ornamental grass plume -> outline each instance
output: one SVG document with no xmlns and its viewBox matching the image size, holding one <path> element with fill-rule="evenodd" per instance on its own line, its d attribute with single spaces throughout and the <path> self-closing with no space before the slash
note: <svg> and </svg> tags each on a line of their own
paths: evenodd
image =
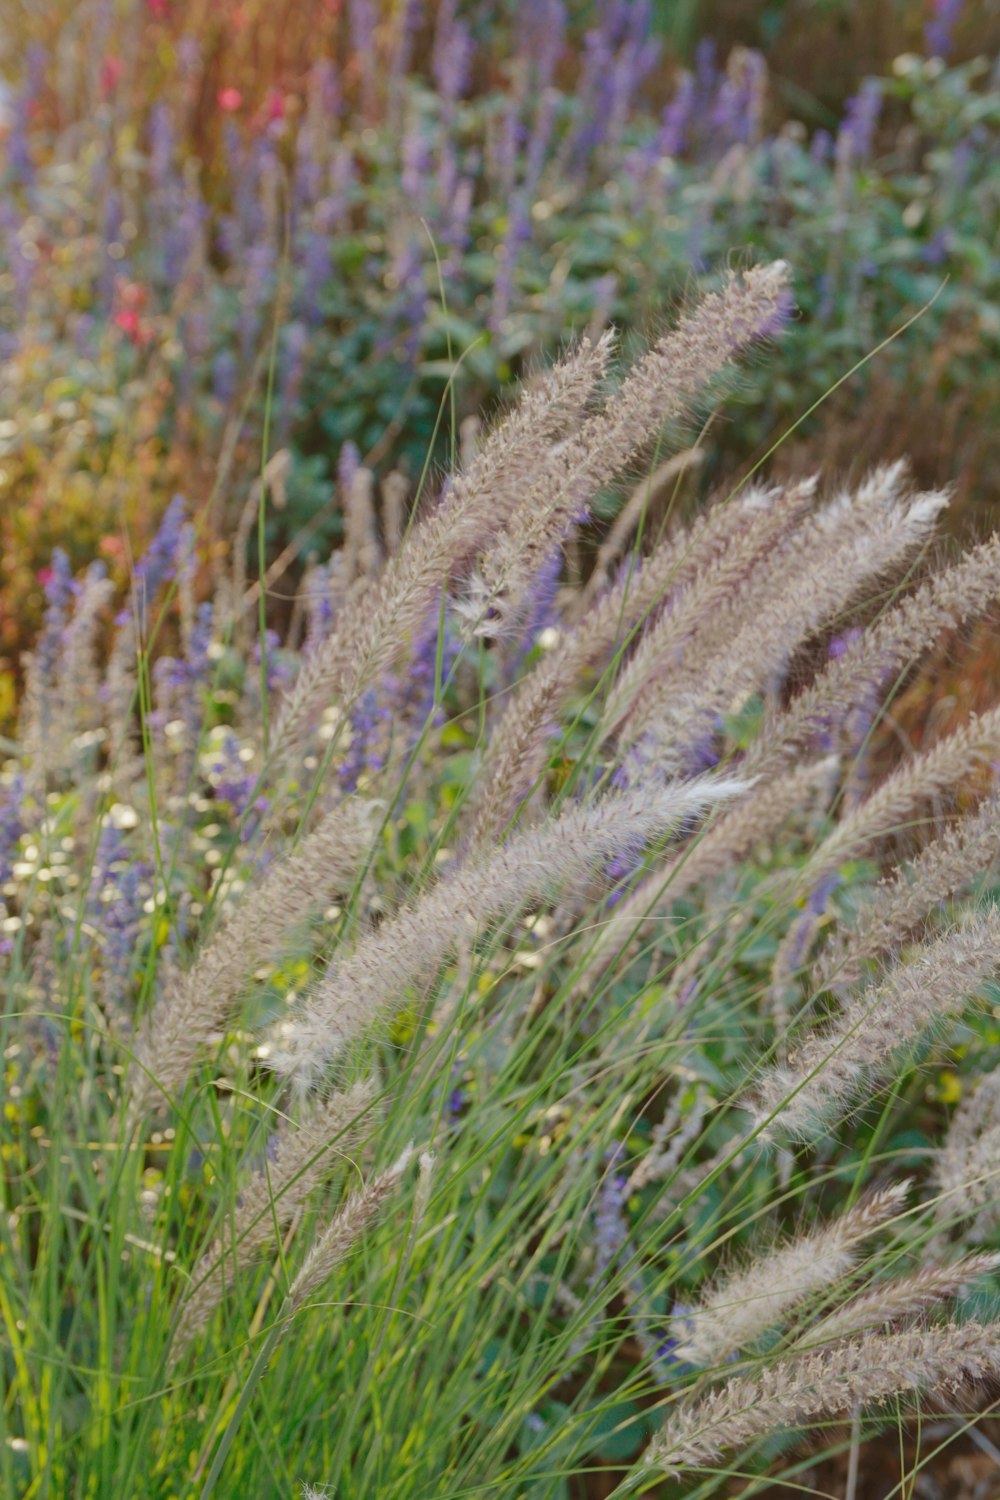
<svg viewBox="0 0 1000 1500">
<path fill-rule="evenodd" d="M 953 792 L 974 769 L 988 763 L 1000 750 L 1000 708 L 994 708 L 981 715 L 973 715 L 965 725 L 901 766 L 840 821 L 807 862 L 802 878 L 808 882 L 817 882 L 843 862 L 868 850 L 874 841 L 900 828 L 919 806 Z"/>
<path fill-rule="evenodd" d="M 529 793 L 537 784 L 561 710 L 585 672 L 599 666 L 603 675 L 618 653 L 629 647 L 641 652 L 647 629 L 658 619 L 661 608 L 678 598 L 683 615 L 704 622 L 748 573 L 788 518 L 787 491 L 754 487 L 711 509 L 633 566 L 623 568 L 618 581 L 596 599 L 586 616 L 560 636 L 554 648 L 518 686 L 492 734 L 471 803 L 472 845 L 479 846 L 501 836 Z M 810 496 L 809 484 L 796 487 L 788 503 L 797 510 Z M 696 593 L 698 606 L 688 611 L 687 598 Z M 703 582 L 706 575 L 712 580 L 707 590 Z M 771 511 L 780 511 L 776 526 Z"/>
<path fill-rule="evenodd" d="M 383 529 L 386 551 L 390 556 L 398 552 L 405 536 L 407 521 L 407 507 L 410 486 L 407 477 L 399 470 L 392 470 L 386 477 L 382 486 L 382 511 Z"/>
<path fill-rule="evenodd" d="M 674 904 L 702 883 L 718 878 L 751 856 L 756 846 L 777 836 L 789 820 L 832 795 L 838 769 L 838 758 L 831 756 L 795 767 L 774 780 L 755 783 L 743 796 L 721 810 L 715 820 L 703 828 L 681 853 L 670 859 L 622 901 L 595 934 L 575 985 L 583 993 L 610 964 L 628 959 L 648 928 L 663 927 Z"/>
<path fill-rule="evenodd" d="M 842 726 L 855 705 L 881 699 L 896 677 L 916 664 L 944 634 L 987 612 L 1000 598 L 1000 532 L 968 551 L 962 559 L 923 582 L 914 592 L 897 601 L 826 663 L 822 672 L 785 707 L 772 706 L 746 760 L 749 768 L 772 773 L 818 737 L 829 738 L 831 726 Z"/>
<path fill-rule="evenodd" d="M 586 618 L 574 629 L 563 634 L 554 648 L 519 685 L 492 733 L 470 801 L 471 845 L 475 848 L 486 846 L 503 836 L 531 791 L 536 788 L 563 705 L 576 689 L 580 676 L 594 665 L 606 665 L 616 650 L 638 631 L 647 616 L 663 598 L 680 565 L 675 547 L 662 547 L 641 569 L 628 573 L 595 604 Z"/>
<path fill-rule="evenodd" d="M 862 907 L 852 928 L 836 932 L 816 963 L 816 977 L 821 985 L 854 983 L 868 962 L 898 948 L 900 942 L 915 933 L 931 912 L 994 869 L 1000 856 L 1000 800 L 995 791 L 971 812 L 965 814 L 878 887 L 869 902 Z"/>
<path fill-rule="evenodd" d="M 927 751 L 904 764 L 847 813 L 801 868 L 797 881 L 813 893 L 801 920 L 792 925 L 779 947 L 772 970 L 772 992 L 780 1010 L 797 972 L 803 967 L 838 867 L 868 851 L 877 841 L 906 827 L 909 818 L 928 803 L 956 793 L 964 778 L 1000 751 L 1000 707 L 979 716 L 973 715 L 968 723 Z"/>
<path fill-rule="evenodd" d="M 146 1018 L 135 1041 L 129 1118 L 134 1126 L 157 1101 L 168 1100 L 182 1092 L 201 1052 L 232 1014 L 254 969 L 286 946 L 292 931 L 335 894 L 351 887 L 372 838 L 371 806 L 358 799 L 334 805 L 295 851 L 279 859 L 257 884 L 247 891 L 200 950 L 191 968 L 170 981 Z"/>
<path fill-rule="evenodd" d="M 442 503 L 412 531 L 406 547 L 394 554 L 363 608 L 344 613 L 330 636 L 302 666 L 292 689 L 281 705 L 272 750 L 276 757 L 290 750 L 305 732 L 310 717 L 339 697 L 342 713 L 392 663 L 402 643 L 417 632 L 440 591 L 446 587 L 460 563 L 485 544 L 522 487 L 537 462 L 538 453 L 559 440 L 589 402 L 604 373 L 610 353 L 610 342 L 606 337 L 594 345 L 585 339 L 551 370 L 537 388 L 527 391 L 514 409 L 484 442 L 466 474 L 455 477 Z"/>
<path fill-rule="evenodd" d="M 743 783 L 735 779 L 705 777 L 663 788 L 609 794 L 589 806 L 570 808 L 533 831 L 515 835 L 491 854 L 465 863 L 361 941 L 355 953 L 335 964 L 305 1003 L 282 1024 L 271 1046 L 269 1062 L 280 1074 L 306 1083 L 317 1077 L 348 1040 L 402 1003 L 410 987 L 427 983 L 459 942 L 483 936 L 493 925 L 521 914 L 530 903 L 586 886 L 608 860 L 637 852 L 690 817 L 743 791 Z"/>
<path fill-rule="evenodd" d="M 323 1284 L 377 1220 L 398 1186 L 414 1153 L 414 1147 L 409 1144 L 390 1167 L 370 1178 L 363 1187 L 352 1192 L 311 1248 L 289 1290 L 288 1302 L 291 1312 L 298 1311 Z M 429 1170 L 429 1166 L 423 1169 L 425 1178 Z"/>
<path fill-rule="evenodd" d="M 78 586 L 70 586 L 67 559 L 59 552 L 46 590 L 49 601 L 43 634 L 34 651 L 24 661 L 25 683 L 19 730 L 34 776 L 43 778 L 71 769 L 80 734 L 95 730 L 101 722 L 100 683 L 96 662 L 97 638 L 102 614 L 115 590 L 101 563 L 92 564 Z"/>
<path fill-rule="evenodd" d="M 1000 1072 L 993 1071 L 986 1074 L 963 1098 L 955 1114 L 943 1143 L 935 1153 L 934 1178 L 940 1194 L 937 1205 L 937 1220 L 942 1229 L 961 1229 L 972 1240 L 983 1240 L 1000 1221 Z"/>
<path fill-rule="evenodd" d="M 903 1203 L 910 1183 L 904 1182 L 868 1195 L 839 1217 L 757 1259 L 744 1270 L 724 1279 L 677 1324 L 675 1357 L 705 1370 L 716 1367 L 735 1351 L 749 1347 L 800 1302 L 842 1280 L 852 1267 L 862 1240 L 873 1234 Z"/>
<path fill-rule="evenodd" d="M 345 531 L 342 566 L 345 587 L 349 588 L 375 576 L 380 570 L 380 551 L 375 510 L 375 476 L 371 470 L 360 465 L 350 479 L 345 510 Z"/>
<path fill-rule="evenodd" d="M 667 1115 L 651 1132 L 650 1148 L 630 1174 L 627 1185 L 629 1192 L 635 1192 L 656 1181 L 664 1181 L 678 1171 L 686 1149 L 701 1135 L 709 1100 L 708 1091 L 700 1086 L 685 1115 L 676 1101 Z"/>
<path fill-rule="evenodd" d="M 731 636 L 664 674 L 659 691 L 644 691 L 640 699 L 641 711 L 630 715 L 621 738 L 626 746 L 647 735 L 660 758 L 679 758 L 681 765 L 716 728 L 722 716 L 739 710 L 754 691 L 769 691 L 780 681 L 795 650 L 858 594 L 862 587 L 902 564 L 927 539 L 946 498 L 938 492 L 906 498 L 904 466 L 892 465 L 877 471 L 852 494 L 842 495 L 804 522 L 748 584 Z"/>
<path fill-rule="evenodd" d="M 592 497 L 639 457 L 670 421 L 684 414 L 700 390 L 754 341 L 774 333 L 788 314 L 790 303 L 788 267 L 780 261 L 731 278 L 724 290 L 704 298 L 691 315 L 638 360 L 607 404 L 553 451 L 509 518 L 508 525 L 484 557 L 481 570 L 485 597 L 492 608 L 521 599 L 528 580 L 573 527 Z"/>
<path fill-rule="evenodd" d="M 765 489 L 753 490 L 742 499 L 748 517 L 740 535 L 719 556 L 707 559 L 696 575 L 676 584 L 657 622 L 643 634 L 608 697 L 605 713 L 606 733 L 617 732 L 627 719 L 634 728 L 631 737 L 636 738 L 647 718 L 647 703 L 653 702 L 652 716 L 663 712 L 660 690 L 667 692 L 679 673 L 683 677 L 692 646 L 707 633 L 720 645 L 729 640 L 744 615 L 744 596 L 771 553 L 812 507 L 816 486 L 815 477 L 777 491 Z M 640 697 L 644 708 L 640 728 L 635 730 L 636 704 Z"/>
<path fill-rule="evenodd" d="M 882 1334 L 874 1333 L 774 1362 L 758 1376 L 735 1376 L 708 1394 L 673 1413 L 645 1453 L 644 1464 L 674 1475 L 715 1465 L 728 1449 L 743 1449 L 759 1439 L 847 1416 L 854 1408 L 875 1406 L 902 1394 L 953 1395 L 968 1385 L 996 1378 L 1000 1370 L 1000 1325 L 971 1322 Z"/>
<path fill-rule="evenodd" d="M 284 1118 L 268 1146 L 263 1168 L 243 1180 L 233 1213 L 223 1232 L 194 1268 L 170 1350 L 173 1362 L 180 1357 L 190 1340 L 204 1331 L 227 1290 L 239 1274 L 269 1250 L 277 1251 L 281 1237 L 300 1209 L 331 1169 L 331 1157 L 341 1161 L 354 1147 L 362 1119 L 371 1106 L 376 1092 L 371 1082 L 363 1082 L 308 1107 L 298 1119 Z"/>
<path fill-rule="evenodd" d="M 992 906 L 957 930 L 918 946 L 905 960 L 888 970 L 881 982 L 862 989 L 846 1000 L 838 1015 L 793 1050 L 786 1065 L 769 1068 L 758 1081 L 753 1112 L 756 1124 L 766 1139 L 809 1140 L 843 1116 L 864 1091 L 884 1078 L 898 1054 L 930 1028 L 961 1012 L 1000 963 L 1000 909 Z"/>
<path fill-rule="evenodd" d="M 52 685 L 56 715 L 43 734 L 40 724 L 34 727 L 33 753 L 40 753 L 43 762 L 53 771 L 65 770 L 75 752 L 79 754 L 80 734 L 89 737 L 102 723 L 101 685 L 97 665 L 97 641 L 103 614 L 115 591 L 101 563 L 94 563 L 87 571 L 79 587 L 72 614 L 65 624 L 55 681 Z"/>
<path fill-rule="evenodd" d="M 972 1254 L 950 1264 L 923 1266 L 911 1275 L 878 1283 L 869 1291 L 852 1299 L 807 1329 L 799 1342 L 810 1347 L 890 1326 L 925 1313 L 930 1308 L 952 1299 L 971 1284 L 986 1277 L 1000 1266 L 1000 1254 Z"/>
</svg>

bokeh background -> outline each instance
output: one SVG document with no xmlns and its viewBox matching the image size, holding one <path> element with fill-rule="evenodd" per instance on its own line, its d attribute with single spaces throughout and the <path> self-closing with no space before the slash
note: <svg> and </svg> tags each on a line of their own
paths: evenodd
<svg viewBox="0 0 1000 1500">
<path fill-rule="evenodd" d="M 1000 7 L 995 0 L 612 0 L 391 0 L 8 0 L 2 37 L 0 117 L 0 727 L 12 723 L 21 682 L 20 659 L 43 614 L 45 571 L 57 545 L 76 568 L 99 556 L 119 587 L 177 492 L 197 515 L 203 568 L 228 551 L 266 447 L 284 454 L 266 548 L 282 564 L 270 592 L 274 612 L 310 556 L 323 558 L 339 543 L 343 489 L 359 461 L 414 488 L 426 463 L 446 461 L 463 417 L 493 405 L 573 335 L 615 323 L 628 341 L 648 336 L 730 265 L 781 256 L 793 264 L 798 315 L 698 438 L 704 459 L 687 481 L 693 494 L 751 468 L 791 428 L 769 460 L 771 472 L 856 471 L 872 460 L 908 454 L 921 484 L 954 483 L 953 526 L 979 528 L 993 512 L 1000 450 L 1000 390 L 993 375 L 1000 342 Z M 958 692 L 973 699 L 987 660 L 967 664 Z"/>
</svg>

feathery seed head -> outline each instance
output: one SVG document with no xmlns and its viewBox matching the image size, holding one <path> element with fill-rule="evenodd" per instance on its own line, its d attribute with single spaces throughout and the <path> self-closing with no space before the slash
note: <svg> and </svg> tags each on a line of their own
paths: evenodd
<svg viewBox="0 0 1000 1500">
<path fill-rule="evenodd" d="M 868 1195 L 842 1216 L 760 1258 L 746 1270 L 725 1280 L 701 1303 L 687 1314 L 684 1328 L 675 1330 L 677 1358 L 702 1369 L 719 1365 L 729 1354 L 750 1344 L 780 1320 L 795 1304 L 839 1281 L 852 1268 L 859 1243 L 895 1213 L 904 1200 L 910 1184 L 905 1181 Z"/>
<path fill-rule="evenodd" d="M 530 832 L 516 834 L 492 854 L 473 857 L 362 941 L 354 954 L 334 964 L 307 1002 L 287 1019 L 274 1039 L 269 1064 L 304 1087 L 322 1074 L 335 1054 L 377 1016 L 397 1009 L 411 986 L 427 985 L 459 939 L 487 932 L 498 923 L 515 918 L 533 901 L 550 898 L 557 892 L 582 891 L 616 855 L 637 851 L 706 808 L 742 795 L 748 785 L 738 777 L 705 777 L 660 788 L 637 788 L 570 809 Z"/>
<path fill-rule="evenodd" d="M 352 1192 L 310 1250 L 289 1291 L 289 1303 L 293 1310 L 301 1307 L 307 1300 L 328 1278 L 337 1265 L 345 1259 L 364 1234 L 373 1226 L 401 1180 L 414 1153 L 412 1142 L 403 1151 L 392 1166 L 372 1178 L 362 1188 Z"/>
<path fill-rule="evenodd" d="M 713 1465 L 727 1449 L 741 1449 L 765 1435 L 808 1426 L 817 1419 L 844 1416 L 855 1407 L 877 1405 L 903 1393 L 953 1393 L 965 1383 L 993 1379 L 1000 1373 L 1000 1325 L 970 1323 L 863 1336 L 775 1362 L 758 1377 L 734 1377 L 672 1415 L 645 1454 L 644 1463 L 672 1474 Z"/>
<path fill-rule="evenodd" d="M 932 1025 L 960 1012 L 1000 962 L 1000 908 L 992 907 L 956 931 L 918 947 L 908 960 L 889 971 L 880 984 L 870 986 L 851 997 L 835 1020 L 806 1039 L 785 1064 L 773 1068 L 760 1080 L 754 1112 L 765 1139 L 810 1140 L 831 1121 L 842 1116 L 867 1085 L 883 1076 L 896 1053 Z"/>
</svg>

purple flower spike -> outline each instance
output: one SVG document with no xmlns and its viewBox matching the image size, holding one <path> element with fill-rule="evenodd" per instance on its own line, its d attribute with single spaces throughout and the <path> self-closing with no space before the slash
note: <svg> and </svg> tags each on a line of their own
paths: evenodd
<svg viewBox="0 0 1000 1500">
<path fill-rule="evenodd" d="M 142 632 L 147 628 L 149 606 L 161 587 L 174 577 L 181 559 L 185 536 L 185 519 L 186 503 L 182 495 L 175 495 L 169 505 L 158 530 L 146 554 L 135 569 L 134 586 L 137 612 Z M 129 618 L 127 609 L 119 617 L 120 624 Z"/>
<path fill-rule="evenodd" d="M 456 19 L 456 0 L 442 0 L 438 12 L 431 66 L 433 78 L 443 105 L 445 117 L 450 117 L 454 105 L 466 89 L 474 50 L 473 40 L 467 27 Z"/>
<path fill-rule="evenodd" d="M 687 71 L 681 73 L 673 99 L 663 110 L 657 142 L 657 152 L 659 156 L 675 157 L 680 156 L 686 146 L 696 103 L 696 84 L 693 76 Z"/>
<path fill-rule="evenodd" d="M 36 171 L 31 142 L 31 124 L 34 104 L 42 85 L 49 54 L 41 47 L 33 43 L 28 52 L 24 83 L 13 104 L 6 152 L 8 166 L 14 181 L 23 187 L 30 188 L 34 182 Z"/>
<path fill-rule="evenodd" d="M 837 160 L 860 162 L 867 160 L 871 155 L 874 146 L 875 134 L 881 110 L 881 90 L 878 80 L 869 78 L 863 81 L 860 91 L 846 102 L 844 119 L 837 137 Z"/>
<path fill-rule="evenodd" d="M 400 80 L 408 73 L 412 58 L 414 43 L 423 18 L 424 0 L 403 0 L 396 22 L 396 38 L 391 69 L 391 95 L 396 94 Z"/>
<path fill-rule="evenodd" d="M 134 858 L 120 829 L 108 821 L 101 831 L 88 893 L 86 910 L 88 920 L 101 937 L 104 1001 L 113 1012 L 122 1012 L 127 999 L 130 977 L 143 924 L 144 906 L 149 887 L 150 867 Z"/>
<path fill-rule="evenodd" d="M 676 1350 L 690 1335 L 693 1328 L 693 1306 L 682 1302 L 675 1302 L 671 1310 L 671 1326 L 676 1332 L 660 1340 L 653 1351 L 653 1360 L 655 1372 L 660 1379 L 673 1379 L 682 1377 L 695 1371 L 693 1366 L 677 1358 Z"/>
<path fill-rule="evenodd" d="M 212 761 L 208 774 L 208 779 L 217 799 L 228 804 L 239 819 L 248 811 L 258 778 L 252 771 L 248 771 L 240 756 L 240 744 L 233 732 L 227 730 L 215 747 Z"/>
<path fill-rule="evenodd" d="M 238 373 L 238 366 L 236 358 L 232 351 L 226 350 L 218 353 L 212 363 L 212 390 L 215 397 L 223 406 L 229 407 L 236 393 Z"/>
<path fill-rule="evenodd" d="M 590 1278 L 591 1285 L 597 1284 L 622 1251 L 628 1239 L 628 1227 L 625 1215 L 625 1204 L 627 1196 L 627 1176 L 613 1170 L 625 1154 L 621 1143 L 616 1143 L 606 1154 L 607 1170 L 600 1185 L 595 1213 L 595 1265 Z"/>
<path fill-rule="evenodd" d="M 338 769 L 338 779 L 343 790 L 348 793 L 354 792 L 362 775 L 366 772 L 377 772 L 385 765 L 386 753 L 383 741 L 383 732 L 392 722 L 392 711 L 385 703 L 381 703 L 376 690 L 369 690 L 360 700 L 351 716 L 351 742 L 347 754 Z"/>
<path fill-rule="evenodd" d="M 810 144 L 810 159 L 816 166 L 827 166 L 833 157 L 833 139 L 828 130 L 819 127 L 813 134 Z"/>
<path fill-rule="evenodd" d="M 26 830 L 23 819 L 23 814 L 26 789 L 25 778 L 18 772 L 0 795 L 0 887 L 12 878 L 13 865 L 20 840 Z"/>
<path fill-rule="evenodd" d="M 963 0 L 933 0 L 932 9 L 932 16 L 924 28 L 925 45 L 930 56 L 948 59 L 953 47 L 953 30 L 959 19 L 963 8 Z"/>
<path fill-rule="evenodd" d="M 338 488 L 346 495 L 350 490 L 360 466 L 360 454 L 357 446 L 353 441 L 349 440 L 342 445 L 338 456 L 337 471 L 337 478 Z"/>
<path fill-rule="evenodd" d="M 536 88 L 544 88 L 550 84 L 565 44 L 566 14 L 563 0 L 534 0 L 533 4 L 525 8 L 519 39 L 522 54 L 535 71 Z"/>
<path fill-rule="evenodd" d="M 788 971 L 793 974 L 800 969 L 805 961 L 818 925 L 827 908 L 831 896 L 838 886 L 840 879 L 839 875 L 834 874 L 821 881 L 810 894 L 805 907 L 798 917 L 791 931 L 791 938 L 787 960 Z"/>
</svg>

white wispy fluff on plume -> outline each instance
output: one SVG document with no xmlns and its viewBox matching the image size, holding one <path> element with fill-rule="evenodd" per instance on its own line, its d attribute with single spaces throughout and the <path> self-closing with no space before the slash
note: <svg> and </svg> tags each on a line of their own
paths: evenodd
<svg viewBox="0 0 1000 1500">
<path fill-rule="evenodd" d="M 235 1276 L 268 1250 L 276 1251 L 279 1239 L 335 1161 L 354 1149 L 363 1118 L 375 1098 L 375 1084 L 370 1079 L 328 1099 L 315 1102 L 296 1119 L 284 1118 L 269 1144 L 265 1168 L 244 1178 L 225 1234 L 216 1239 L 194 1269 L 171 1349 L 171 1361 L 178 1359 L 192 1338 L 203 1332 Z"/>
<path fill-rule="evenodd" d="M 830 725 L 840 723 L 858 703 L 878 701 L 899 672 L 917 662 L 943 634 L 980 615 L 1000 599 L 1000 533 L 996 534 L 890 607 L 836 657 L 830 659 L 815 681 L 795 696 L 787 707 L 771 706 L 761 733 L 747 755 L 747 766 L 755 771 L 774 770 L 814 737 L 827 733 Z"/>
<path fill-rule="evenodd" d="M 964 815 L 879 886 L 850 929 L 836 933 L 816 964 L 816 979 L 823 984 L 845 985 L 859 979 L 865 963 L 881 954 L 898 949 L 900 942 L 914 932 L 928 915 L 966 887 L 988 875 L 1000 857 L 1000 797 L 994 792 L 974 812 Z"/>
<path fill-rule="evenodd" d="M 713 557 L 707 557 L 696 573 L 674 589 L 658 620 L 645 630 L 609 696 L 605 712 L 606 733 L 615 732 L 628 721 L 634 738 L 648 720 L 663 715 L 665 701 L 676 688 L 679 674 L 686 682 L 690 663 L 686 661 L 695 643 L 700 661 L 710 660 L 713 651 L 732 647 L 733 639 L 745 619 L 747 596 L 754 594 L 756 581 L 769 577 L 769 555 L 777 553 L 813 503 L 817 481 L 810 478 L 782 489 L 752 488 L 741 497 L 747 522 L 735 542 Z"/>
<path fill-rule="evenodd" d="M 679 600 L 686 620 L 702 620 L 719 610 L 775 539 L 787 517 L 783 489 L 750 485 L 724 503 L 718 503 L 659 544 L 652 554 L 627 567 L 578 622 L 515 688 L 493 731 L 470 798 L 471 844 L 483 848 L 501 837 L 542 774 L 550 736 L 558 722 L 559 710 L 578 688 L 581 676 L 594 666 L 603 671 L 626 644 L 640 650 L 645 635 L 672 601 Z M 804 497 L 795 495 L 796 510 Z"/>
<path fill-rule="evenodd" d="M 942 491 L 908 496 L 906 467 L 902 463 L 879 467 L 854 491 L 841 493 L 793 531 L 749 581 L 730 635 L 714 644 L 695 635 L 688 653 L 657 679 L 655 690 L 641 694 L 622 731 L 626 745 L 645 735 L 651 736 L 662 759 L 683 764 L 686 750 L 711 730 L 721 715 L 738 710 L 753 691 L 770 689 L 781 679 L 795 650 L 839 611 L 866 584 L 899 566 L 926 540 L 948 498 Z"/>
<path fill-rule="evenodd" d="M 941 1193 L 936 1207 L 938 1222 L 945 1228 L 961 1227 L 964 1234 L 974 1241 L 980 1241 L 992 1233 L 1000 1218 L 1000 1071 L 986 1074 L 963 1098 L 955 1114 L 944 1142 L 935 1155 L 934 1176 Z"/>
<path fill-rule="evenodd" d="M 849 998 L 836 1018 L 805 1040 L 784 1065 L 769 1069 L 759 1081 L 754 1114 L 766 1138 L 808 1140 L 843 1115 L 866 1089 L 885 1075 L 901 1048 L 919 1037 L 928 1027 L 960 1012 L 1000 963 L 1000 908 L 990 908 L 960 929 L 918 947 L 906 960 L 888 971 L 884 979 Z"/>
<path fill-rule="evenodd" d="M 338 804 L 322 818 L 296 851 L 287 854 L 244 894 L 240 902 L 203 945 L 192 967 L 169 982 L 143 1023 L 135 1043 L 131 1082 L 130 1120 L 136 1124 L 151 1106 L 183 1090 L 202 1049 L 231 1015 L 254 968 L 281 952 L 291 932 L 336 892 L 350 887 L 371 840 L 373 805 L 357 798 Z"/>
<path fill-rule="evenodd" d="M 789 267 L 780 261 L 731 277 L 721 291 L 705 296 L 692 313 L 636 362 L 605 407 L 540 459 L 537 471 L 503 532 L 482 560 L 485 597 L 495 608 L 520 601 L 531 577 L 555 545 L 562 541 L 589 501 L 619 473 L 638 458 L 669 421 L 687 412 L 700 390 L 740 352 L 779 323 L 788 297 Z"/>
<path fill-rule="evenodd" d="M 743 1271 L 721 1281 L 677 1326 L 677 1358 L 705 1369 L 718 1365 L 732 1352 L 749 1346 L 796 1304 L 839 1281 L 853 1266 L 860 1243 L 881 1225 L 903 1204 L 909 1185 L 904 1182 L 869 1195 L 838 1218 L 762 1256 Z"/>
<path fill-rule="evenodd" d="M 743 1448 L 765 1436 L 814 1426 L 818 1420 L 845 1416 L 857 1406 L 873 1406 L 905 1392 L 955 1393 L 967 1384 L 996 1376 L 1000 1368 L 1000 1325 L 971 1322 L 960 1325 L 906 1329 L 897 1333 L 869 1334 L 775 1362 L 758 1376 L 736 1376 L 671 1415 L 644 1455 L 644 1464 L 673 1474 L 714 1465 L 727 1450 Z"/>
<path fill-rule="evenodd" d="M 355 605 L 344 610 L 329 638 L 305 661 L 279 712 L 272 751 L 279 756 L 294 747 L 305 733 L 312 715 L 338 697 L 345 716 L 359 695 L 389 667 L 401 647 L 423 625 L 427 612 L 459 567 L 493 537 L 506 512 L 517 503 L 537 466 L 539 454 L 575 425 L 605 370 L 611 343 L 604 338 L 595 345 L 583 339 L 532 388 L 525 390 L 517 405 L 486 439 L 465 473 L 453 477 L 446 500 L 412 529 L 406 544 L 393 554 L 378 580 Z"/>
<path fill-rule="evenodd" d="M 800 1343 L 812 1346 L 835 1339 L 897 1324 L 955 1296 L 971 1283 L 995 1271 L 1000 1262 L 998 1254 L 975 1254 L 949 1264 L 923 1266 L 911 1275 L 879 1283 L 841 1306 L 806 1331 Z"/>
<path fill-rule="evenodd" d="M 589 806 L 573 807 L 530 832 L 517 834 L 492 854 L 475 857 L 362 940 L 354 954 L 334 963 L 311 997 L 274 1033 L 270 1053 L 270 1066 L 306 1085 L 320 1074 L 346 1041 L 402 1003 L 410 987 L 429 983 L 459 941 L 484 934 L 493 926 L 522 912 L 527 904 L 586 885 L 615 855 L 640 850 L 704 808 L 742 794 L 747 784 L 737 778 L 703 777 L 670 786 L 611 794 Z"/>
<path fill-rule="evenodd" d="M 596 932 L 576 984 L 577 992 L 586 992 L 609 964 L 627 958 L 650 925 L 662 926 L 672 904 L 702 882 L 715 878 L 749 857 L 756 843 L 773 838 L 790 817 L 831 794 L 838 763 L 835 757 L 827 757 L 795 767 L 774 780 L 755 783 L 747 795 L 722 811 L 721 815 L 686 848 L 654 872 L 618 905 Z"/>
<path fill-rule="evenodd" d="M 337 1265 L 345 1259 L 367 1230 L 371 1228 L 399 1184 L 414 1153 L 413 1144 L 406 1147 L 392 1166 L 371 1178 L 363 1187 L 352 1192 L 314 1243 L 289 1290 L 289 1304 L 293 1310 L 299 1308 L 328 1278 Z"/>
</svg>

